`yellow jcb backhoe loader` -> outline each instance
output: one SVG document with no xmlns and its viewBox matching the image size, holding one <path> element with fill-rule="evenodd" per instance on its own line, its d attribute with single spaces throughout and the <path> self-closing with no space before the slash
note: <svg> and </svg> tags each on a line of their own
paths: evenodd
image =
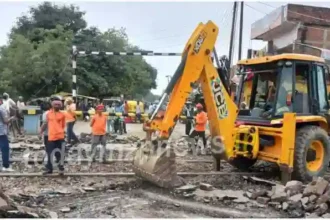
<svg viewBox="0 0 330 220">
<path fill-rule="evenodd" d="M 251 96 L 248 109 L 240 111 L 229 95 L 227 89 L 224 85 L 224 76 L 218 73 L 211 60 L 211 53 L 215 52 L 214 48 L 218 32 L 218 27 L 211 20 L 205 24 L 199 24 L 185 46 L 181 62 L 179 66 L 163 95 L 159 105 L 160 107 L 167 94 L 171 94 L 166 111 L 161 111 L 159 106 L 143 127 L 147 134 L 147 142 L 136 150 L 133 162 L 134 171 L 136 175 L 163 187 L 172 187 L 182 184 L 181 179 L 177 176 L 174 149 L 170 146 L 166 145 L 166 141 L 170 136 L 178 120 L 184 104 L 192 89 L 197 83 L 201 84 L 208 116 L 212 140 L 211 145 L 215 170 L 220 170 L 220 160 L 224 159 L 237 168 L 244 169 L 251 167 L 258 160 L 267 161 L 277 163 L 280 167 L 284 183 L 293 177 L 299 180 L 308 181 L 317 176 L 322 176 L 326 170 L 329 163 L 330 144 L 328 135 L 329 105 L 327 97 L 326 85 L 327 69 L 323 59 L 309 55 L 295 54 L 284 54 L 239 61 L 239 73 L 244 75 L 253 72 L 253 82 Z M 156 138 L 152 139 L 152 134 L 157 132 Z M 244 81 L 239 85 L 242 89 Z"/>
</svg>

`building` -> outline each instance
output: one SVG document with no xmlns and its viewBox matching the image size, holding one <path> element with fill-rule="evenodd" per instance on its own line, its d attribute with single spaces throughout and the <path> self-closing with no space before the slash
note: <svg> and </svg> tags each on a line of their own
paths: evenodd
<svg viewBox="0 0 330 220">
<path fill-rule="evenodd" d="M 261 40 L 267 42 L 266 50 L 267 54 L 290 53 L 303 53 L 322 57 L 330 61 L 330 8 L 317 7 L 294 4 L 287 4 L 289 5 L 281 6 L 263 18 L 252 24 L 251 31 L 251 40 Z"/>
</svg>

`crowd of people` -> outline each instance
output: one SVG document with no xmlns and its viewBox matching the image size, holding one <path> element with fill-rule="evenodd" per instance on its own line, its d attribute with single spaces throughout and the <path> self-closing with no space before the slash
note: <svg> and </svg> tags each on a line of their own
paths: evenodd
<svg viewBox="0 0 330 220">
<path fill-rule="evenodd" d="M 40 128 L 40 137 L 44 142 L 47 158 L 47 163 L 44 169 L 44 174 L 49 174 L 53 173 L 54 156 L 61 175 L 64 171 L 64 158 L 66 147 L 70 147 L 79 144 L 79 140 L 74 132 L 74 126 L 77 120 L 76 110 L 77 106 L 72 98 L 68 98 L 63 102 L 62 98 L 57 96 L 52 96 L 48 102 L 44 102 L 42 106 L 43 113 L 42 118 L 42 124 Z M 110 105 L 104 105 L 101 100 L 95 107 L 95 113 L 90 120 L 90 125 L 93 135 L 91 157 L 95 162 L 96 148 L 99 143 L 102 147 L 102 160 L 105 161 L 106 139 L 106 132 L 115 132 L 116 128 L 115 123 L 121 116 L 105 115 L 103 112 L 128 114 L 129 108 L 127 101 L 119 102 L 114 102 Z M 15 119 L 16 115 L 12 113 L 14 109 L 18 110 L 24 108 L 25 104 L 21 96 L 16 103 L 11 99 L 7 93 L 4 93 L 0 108 L 0 149 L 2 153 L 2 171 L 10 172 L 14 170 L 10 167 L 9 156 L 9 151 L 8 126 L 11 120 Z M 206 143 L 205 133 L 208 117 L 201 104 L 196 105 L 197 114 L 193 123 L 194 127 L 193 132 L 188 132 L 190 139 L 202 138 L 205 149 Z M 136 108 L 136 118 L 140 123 L 142 110 L 138 100 Z M 159 103 L 157 100 L 156 102 L 148 106 L 148 113 L 151 115 Z M 127 133 L 125 121 L 123 119 L 123 127 L 124 133 Z M 86 111 L 83 112 L 88 114 Z"/>
</svg>

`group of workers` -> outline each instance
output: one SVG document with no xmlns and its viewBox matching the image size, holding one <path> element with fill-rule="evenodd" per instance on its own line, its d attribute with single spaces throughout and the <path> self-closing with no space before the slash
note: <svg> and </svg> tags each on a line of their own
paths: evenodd
<svg viewBox="0 0 330 220">
<path fill-rule="evenodd" d="M 64 171 L 64 158 L 66 146 L 72 146 L 79 143 L 79 140 L 73 130 L 77 118 L 75 114 L 75 104 L 71 98 L 65 100 L 64 105 L 65 111 L 61 111 L 63 108 L 63 103 L 60 97 L 55 96 L 51 97 L 49 105 L 45 105 L 45 111 L 42 116 L 42 124 L 40 128 L 40 137 L 43 137 L 47 158 L 47 163 L 44 169 L 44 174 L 49 174 L 53 173 L 54 156 L 61 175 Z M 91 152 L 92 160 L 95 161 L 96 153 L 96 146 L 100 144 L 102 148 L 101 160 L 105 161 L 107 124 L 109 124 L 109 117 L 102 113 L 107 110 L 111 111 L 112 108 L 105 109 L 103 104 L 96 105 L 96 114 L 91 118 L 90 123 L 93 136 L 92 141 Z M 0 108 L 0 147 L 2 154 L 2 171 L 15 171 L 10 167 L 9 156 L 8 125 L 14 116 L 10 117 L 10 111 L 8 111 L 6 102 L 3 102 Z M 208 120 L 206 112 L 204 112 L 202 104 L 196 104 L 197 114 L 195 120 L 195 127 L 189 136 L 190 138 L 201 137 L 203 140 L 204 147 L 206 147 L 205 129 Z M 114 108 L 115 112 L 128 112 L 127 101 L 123 105 Z M 136 113 L 141 115 L 141 110 L 138 102 Z M 65 142 L 65 133 L 67 134 L 67 139 Z M 126 133 L 126 125 L 124 129 Z M 157 104 L 152 107 L 155 108 Z M 65 128 L 67 128 L 66 133 Z"/>
<path fill-rule="evenodd" d="M 44 170 L 44 174 L 50 174 L 53 172 L 54 156 L 60 172 L 58 173 L 62 174 L 64 170 L 64 158 L 66 147 L 66 143 L 70 146 L 79 143 L 79 139 L 78 139 L 73 131 L 73 128 L 77 118 L 75 114 L 75 107 L 74 103 L 72 99 L 67 99 L 64 103 L 66 111 L 62 112 L 61 110 L 62 106 L 62 103 L 60 99 L 54 96 L 51 100 L 51 105 L 50 109 L 45 112 L 43 116 L 43 121 L 42 125 L 40 129 L 40 136 L 43 136 L 47 157 L 47 162 L 46 166 Z M 107 116 L 102 113 L 105 111 L 103 103 L 96 106 L 96 114 L 91 118 L 90 125 L 92 129 L 93 138 L 92 139 L 92 160 L 95 161 L 96 153 L 96 146 L 100 144 L 102 145 L 102 158 L 105 162 L 106 132 Z M 65 127 L 67 127 L 67 141 L 65 141 Z"/>
<path fill-rule="evenodd" d="M 53 157 L 55 157 L 61 175 L 64 170 L 63 164 L 66 146 L 66 142 L 70 146 L 80 143 L 73 130 L 74 125 L 77 119 L 75 112 L 75 104 L 71 98 L 66 99 L 64 103 L 65 111 L 61 112 L 62 106 L 61 99 L 55 96 L 51 100 L 51 106 L 43 115 L 43 123 L 40 129 L 40 136 L 43 136 L 45 146 L 47 155 L 47 164 L 44 171 L 44 174 L 49 174 L 53 172 Z M 111 121 L 111 116 L 107 116 L 102 112 L 107 111 L 111 113 L 114 112 L 128 113 L 128 105 L 125 100 L 122 105 L 118 104 L 111 107 L 107 106 L 107 110 L 102 103 L 98 104 L 95 109 L 96 113 L 90 120 L 90 125 L 92 129 L 92 136 L 93 134 L 91 149 L 92 147 L 91 155 L 92 161 L 95 161 L 96 155 L 97 145 L 102 145 L 101 157 L 102 161 L 106 161 L 106 142 L 107 124 L 112 127 L 108 127 L 108 131 L 111 132 L 114 125 Z M 136 113 L 137 117 L 141 116 L 141 109 L 138 101 Z M 65 134 L 64 130 L 66 126 L 67 140 L 65 141 Z M 127 133 L 125 123 L 124 125 L 124 132 Z"/>
</svg>

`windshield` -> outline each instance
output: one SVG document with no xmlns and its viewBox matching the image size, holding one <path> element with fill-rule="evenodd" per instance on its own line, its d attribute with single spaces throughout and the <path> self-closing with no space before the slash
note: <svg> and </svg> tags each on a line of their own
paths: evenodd
<svg viewBox="0 0 330 220">
<path fill-rule="evenodd" d="M 275 92 L 276 72 L 266 72 L 262 73 L 256 74 L 257 78 L 256 79 L 256 88 L 255 86 L 256 93 L 255 98 L 253 103 L 251 103 L 254 108 L 266 108 L 266 107 L 269 103 L 269 102 L 274 100 Z"/>
<path fill-rule="evenodd" d="M 250 108 L 252 117 L 259 117 L 267 119 L 278 116 L 282 116 L 284 112 L 287 112 L 292 110 L 290 93 L 292 95 L 292 71 L 293 71 L 291 62 L 282 62 L 280 63 L 276 63 L 276 65 L 271 66 L 272 68 L 267 67 L 256 69 L 254 72 L 252 93 L 251 94 Z"/>
<path fill-rule="evenodd" d="M 293 85 L 292 78 L 293 80 L 292 74 L 293 70 L 292 69 L 292 65 L 290 66 L 283 66 L 281 70 L 281 75 L 278 86 L 279 88 L 277 99 L 275 112 L 274 115 L 277 116 L 283 116 L 284 113 L 292 111 L 291 99 L 292 93 L 292 89 Z M 289 98 L 291 100 L 286 100 Z M 287 102 L 289 101 L 290 103 Z"/>
</svg>

